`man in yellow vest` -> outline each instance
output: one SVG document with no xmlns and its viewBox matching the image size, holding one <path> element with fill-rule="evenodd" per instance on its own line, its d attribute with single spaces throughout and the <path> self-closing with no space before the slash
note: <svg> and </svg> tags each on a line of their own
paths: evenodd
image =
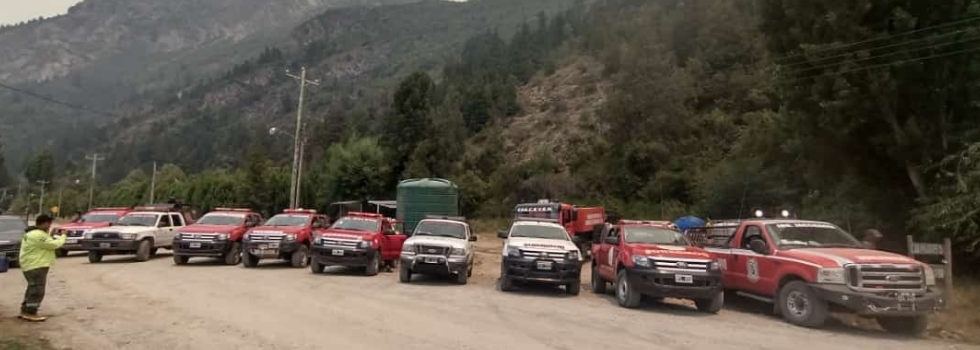
<svg viewBox="0 0 980 350">
<path fill-rule="evenodd" d="M 45 294 L 47 276 L 50 268 L 55 259 L 55 251 L 65 244 L 66 234 L 56 238 L 52 238 L 49 232 L 53 219 L 43 214 L 36 217 L 35 226 L 28 227 L 22 241 L 19 259 L 20 267 L 27 281 L 27 287 L 22 305 L 20 318 L 27 321 L 40 322 L 46 320 L 46 317 L 39 316 L 37 312 Z"/>
</svg>

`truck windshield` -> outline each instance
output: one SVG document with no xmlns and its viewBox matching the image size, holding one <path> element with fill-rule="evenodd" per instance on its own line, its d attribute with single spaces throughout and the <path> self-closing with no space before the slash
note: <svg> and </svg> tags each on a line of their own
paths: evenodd
<svg viewBox="0 0 980 350">
<path fill-rule="evenodd" d="M 118 225 L 123 226 L 155 226 L 157 221 L 158 215 L 154 214 L 130 214 L 123 217 L 119 220 Z"/>
<path fill-rule="evenodd" d="M 773 241 L 778 245 L 780 249 L 787 249 L 809 247 L 848 247 L 859 248 L 863 247 L 858 241 L 849 234 L 834 225 L 823 223 L 782 223 L 780 224 L 769 224 L 767 227 Z"/>
<path fill-rule="evenodd" d="M 691 244 L 680 232 L 668 229 L 653 227 L 627 227 L 624 231 L 625 235 L 623 240 L 627 243 L 638 243 L 686 246 Z"/>
<path fill-rule="evenodd" d="M 554 239 L 569 240 L 567 232 L 563 229 L 559 227 L 534 225 L 515 225 L 511 230 L 510 237 L 525 238 L 533 238 Z"/>
<path fill-rule="evenodd" d="M 464 224 L 444 222 L 422 221 L 416 228 L 414 235 L 417 236 L 431 236 L 450 237 L 454 238 L 465 239 L 466 230 Z"/>
<path fill-rule="evenodd" d="M 102 213 L 95 213 L 91 214 L 86 214 L 81 217 L 77 222 L 84 223 L 114 223 L 119 220 L 119 215 L 114 214 Z"/>
<path fill-rule="evenodd" d="M 24 223 L 18 218 L 9 219 L 5 218 L 0 218 L 0 232 L 22 232 L 26 227 Z"/>
<path fill-rule="evenodd" d="M 278 214 L 274 216 L 265 223 L 265 226 L 305 226 L 310 219 L 309 215 Z"/>
<path fill-rule="evenodd" d="M 336 229 L 369 232 L 377 232 L 379 228 L 379 222 L 377 219 L 369 218 L 347 217 L 343 217 L 333 224 L 332 228 Z"/>
<path fill-rule="evenodd" d="M 245 215 L 243 214 L 207 214 L 199 219 L 195 224 L 212 225 L 223 225 L 230 226 L 241 225 L 244 223 Z"/>
</svg>

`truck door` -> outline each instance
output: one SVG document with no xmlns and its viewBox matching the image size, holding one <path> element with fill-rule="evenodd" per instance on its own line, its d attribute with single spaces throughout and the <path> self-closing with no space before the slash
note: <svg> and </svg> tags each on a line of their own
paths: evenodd
<svg viewBox="0 0 980 350">
<path fill-rule="evenodd" d="M 154 236 L 154 247 L 163 247 L 169 244 L 172 244 L 173 236 L 173 229 L 171 221 L 171 216 L 166 213 L 160 215 L 156 230 Z"/>
<path fill-rule="evenodd" d="M 382 260 L 389 261 L 398 259 L 404 242 L 407 238 L 407 236 L 396 231 L 390 221 L 384 221 L 382 229 Z"/>
<path fill-rule="evenodd" d="M 755 224 L 749 224 L 743 227 L 742 234 L 732 241 L 738 244 L 732 248 L 732 258 L 727 265 L 732 274 L 732 279 L 739 289 L 761 295 L 767 296 L 773 292 L 765 287 L 768 284 L 763 277 L 764 273 L 772 274 L 772 263 L 768 256 L 754 252 L 750 248 L 749 242 L 758 239 L 767 240 L 761 227 Z M 725 282 L 729 282 L 726 278 Z"/>
<path fill-rule="evenodd" d="M 712 255 L 712 258 L 717 259 L 721 267 L 724 287 L 730 289 L 736 289 L 740 288 L 739 282 L 744 276 L 744 270 L 740 270 L 733 253 L 733 245 L 739 238 L 741 231 L 733 232 L 728 240 L 723 240 L 711 239 L 713 232 L 711 227 L 705 228 L 705 234 L 707 238 L 704 242 L 703 248 Z"/>
<path fill-rule="evenodd" d="M 593 257 L 599 268 L 599 273 L 605 280 L 616 281 L 616 269 L 619 258 L 620 251 L 619 246 L 619 239 L 621 230 L 620 226 L 614 226 L 600 239 L 600 247 L 597 255 Z"/>
</svg>

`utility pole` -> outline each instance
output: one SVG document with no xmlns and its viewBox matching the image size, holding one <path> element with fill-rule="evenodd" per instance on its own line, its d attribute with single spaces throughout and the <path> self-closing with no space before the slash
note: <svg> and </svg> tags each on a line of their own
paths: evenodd
<svg viewBox="0 0 980 350">
<path fill-rule="evenodd" d="M 307 68 L 302 66 L 300 76 L 291 75 L 287 69 L 286 74 L 290 77 L 299 81 L 300 85 L 300 93 L 297 112 L 296 129 L 294 135 L 293 162 L 292 167 L 292 174 L 290 190 L 290 202 L 289 206 L 292 210 L 298 207 L 299 200 L 298 195 L 300 175 L 301 142 L 303 122 L 302 123 L 303 111 L 303 107 L 305 96 L 305 89 L 307 84 L 319 86 L 319 81 L 310 81 L 306 79 Z"/>
<path fill-rule="evenodd" d="M 307 140 L 305 135 L 301 141 L 299 155 L 298 172 L 297 174 L 295 196 L 296 200 L 294 205 L 295 209 L 301 207 L 302 195 L 302 178 L 304 158 L 305 148 Z"/>
<path fill-rule="evenodd" d="M 105 160 L 105 157 L 100 155 L 96 153 L 91 156 L 86 156 L 86 159 L 92 161 L 92 174 L 91 178 L 89 194 L 88 209 L 92 209 L 94 198 L 94 188 L 96 180 L 97 168 L 97 162 L 100 161 Z"/>
<path fill-rule="evenodd" d="M 43 205 L 45 189 L 45 185 L 49 183 L 50 183 L 50 181 L 38 180 L 37 183 L 40 184 L 40 195 L 38 205 L 39 209 L 38 213 L 39 215 L 44 212 L 43 211 Z"/>
<path fill-rule="evenodd" d="M 157 163 L 153 161 L 153 169 L 151 179 L 151 183 L 149 199 L 149 203 L 151 204 L 155 203 L 154 198 L 155 200 L 155 185 L 157 169 Z"/>
</svg>

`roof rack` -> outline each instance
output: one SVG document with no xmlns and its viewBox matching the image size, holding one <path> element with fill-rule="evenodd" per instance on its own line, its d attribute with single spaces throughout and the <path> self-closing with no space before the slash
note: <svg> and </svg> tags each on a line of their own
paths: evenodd
<svg viewBox="0 0 980 350">
<path fill-rule="evenodd" d="M 349 212 L 344 215 L 345 216 L 361 217 L 378 218 L 383 218 L 383 215 L 377 213 L 359 212 Z"/>
<path fill-rule="evenodd" d="M 243 208 L 233 208 L 219 207 L 214 209 L 214 211 L 218 211 L 237 212 L 252 212 L 252 210 L 251 209 Z"/>
<path fill-rule="evenodd" d="M 175 205 L 171 204 L 154 204 L 150 205 L 140 206 L 133 207 L 133 211 L 171 211 L 175 210 Z"/>
<path fill-rule="evenodd" d="M 559 223 L 559 219 L 543 218 L 523 217 L 513 220 L 516 222 L 542 222 L 555 223 Z"/>
<path fill-rule="evenodd" d="M 676 228 L 675 224 L 669 221 L 642 220 L 623 219 L 619 220 L 619 224 L 623 224 L 627 225 L 631 224 L 638 225 L 653 225 L 671 227 Z"/>
<path fill-rule="evenodd" d="M 283 210 L 283 213 L 294 214 L 316 214 L 317 212 L 316 210 L 312 209 L 306 209 L 299 208 L 295 209 L 287 209 Z"/>
</svg>

